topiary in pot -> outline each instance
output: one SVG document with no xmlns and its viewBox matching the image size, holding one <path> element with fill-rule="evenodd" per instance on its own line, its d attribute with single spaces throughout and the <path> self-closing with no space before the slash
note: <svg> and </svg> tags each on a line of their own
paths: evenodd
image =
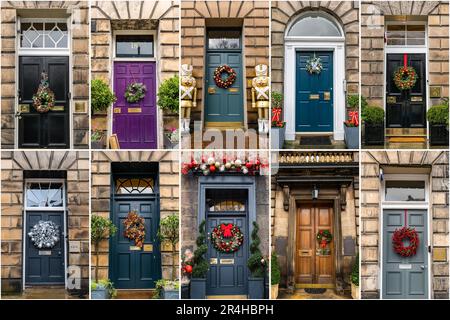
<svg viewBox="0 0 450 320">
<path fill-rule="evenodd" d="M 358 113 L 359 106 L 359 102 L 360 98 L 359 95 L 347 95 L 348 115 L 348 120 L 344 122 L 344 135 L 346 144 L 348 149 L 359 149 L 359 111 Z"/>
<path fill-rule="evenodd" d="M 351 293 L 352 291 L 352 297 L 355 299 L 359 299 L 359 254 L 357 254 L 356 257 L 355 261 L 353 265 L 352 270 L 350 277 L 351 286 L 352 288 Z"/>
<path fill-rule="evenodd" d="M 253 225 L 253 230 L 251 236 L 252 241 L 250 245 L 250 256 L 247 262 L 248 269 L 250 270 L 251 275 L 248 280 L 249 290 L 249 299 L 262 299 L 264 294 L 264 284 L 265 262 L 264 258 L 259 248 L 261 242 L 258 234 L 259 228 L 258 224 L 254 220 Z"/>
<path fill-rule="evenodd" d="M 161 242 L 167 242 L 171 244 L 172 252 L 172 281 L 176 280 L 177 276 L 176 267 L 178 256 L 176 253 L 176 246 L 179 241 L 179 218 L 178 214 L 173 214 L 163 218 L 160 222 L 160 226 L 158 232 L 158 236 Z"/>
<path fill-rule="evenodd" d="M 179 79 L 178 75 L 176 75 L 163 81 L 160 86 L 158 90 L 157 97 L 158 95 L 158 100 L 157 104 L 165 113 L 178 114 L 179 110 Z"/>
<path fill-rule="evenodd" d="M 364 114 L 362 118 L 364 122 L 365 128 L 365 145 L 384 145 L 384 121 L 385 113 L 383 109 L 377 106 L 367 106 L 364 111 Z"/>
<path fill-rule="evenodd" d="M 278 288 L 281 278 L 281 273 L 280 268 L 278 262 L 277 256 L 275 252 L 272 252 L 271 257 L 271 299 L 276 299 L 278 296 Z"/>
<path fill-rule="evenodd" d="M 196 240 L 196 244 L 197 248 L 194 252 L 193 263 L 192 275 L 191 282 L 191 299 L 204 299 L 206 294 L 206 278 L 209 266 L 205 256 L 207 252 L 208 248 L 206 242 L 205 219 L 200 224 L 198 230 L 199 234 Z"/>
<path fill-rule="evenodd" d="M 91 109 L 92 113 L 106 113 L 107 110 L 117 99 L 113 92 L 111 90 L 109 86 L 101 79 L 95 79 L 91 81 Z"/>
<path fill-rule="evenodd" d="M 448 102 L 443 104 L 432 106 L 427 112 L 427 119 L 430 125 L 430 144 L 436 146 L 434 145 L 439 145 L 448 146 L 449 142 L 448 138 L 449 136 L 448 126 L 449 120 L 449 111 Z"/>
</svg>

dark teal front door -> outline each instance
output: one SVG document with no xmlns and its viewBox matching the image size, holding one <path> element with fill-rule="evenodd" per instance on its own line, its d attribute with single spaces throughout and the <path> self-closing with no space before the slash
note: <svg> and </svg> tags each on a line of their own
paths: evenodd
<svg viewBox="0 0 450 320">
<path fill-rule="evenodd" d="M 243 95 L 243 82 L 242 55 L 241 47 L 240 32 L 235 30 L 227 32 L 226 30 L 210 30 L 208 33 L 205 73 L 206 90 L 205 88 L 205 122 L 211 126 L 220 126 L 229 123 L 233 125 L 243 124 L 243 106 L 244 102 Z M 216 68 L 225 65 L 231 67 L 236 73 L 236 80 L 229 88 L 221 88 L 217 86 L 214 80 L 214 73 Z M 223 73 L 222 78 L 225 79 L 228 75 Z"/>
<path fill-rule="evenodd" d="M 157 237 L 157 232 L 159 224 L 159 213 L 156 199 L 146 199 L 141 196 L 131 196 L 126 198 L 114 199 L 112 217 L 113 223 L 117 226 L 118 231 L 110 241 L 110 277 L 116 288 L 121 289 L 148 289 L 155 288 L 155 281 L 161 279 L 161 258 L 159 244 Z M 145 239 L 143 248 L 136 247 L 134 241 L 129 239 L 124 236 L 124 222 L 130 211 L 136 211 L 145 221 Z"/>
<path fill-rule="evenodd" d="M 295 124 L 296 132 L 333 132 L 333 52 L 329 51 L 298 51 L 296 54 L 296 115 Z M 310 74 L 306 68 L 308 60 L 314 57 L 319 57 L 323 68 L 321 72 Z"/>
<path fill-rule="evenodd" d="M 382 299 L 428 299 L 428 256 L 427 245 L 428 241 L 427 222 L 427 214 L 426 210 L 414 210 L 397 209 L 393 210 L 384 210 L 383 235 L 383 288 Z M 409 257 L 402 257 L 393 250 L 392 241 L 392 236 L 396 229 L 402 228 L 404 226 L 408 226 L 416 229 L 419 235 L 419 246 L 416 255 Z M 404 245 L 409 245 L 406 241 Z"/>
</svg>

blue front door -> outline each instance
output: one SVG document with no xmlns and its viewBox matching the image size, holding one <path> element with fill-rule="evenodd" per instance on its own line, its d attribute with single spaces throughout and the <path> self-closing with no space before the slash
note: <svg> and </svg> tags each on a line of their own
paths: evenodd
<svg viewBox="0 0 450 320">
<path fill-rule="evenodd" d="M 333 52 L 329 51 L 298 51 L 296 54 L 296 115 L 295 124 L 296 132 L 333 132 Z M 307 70 L 307 64 L 309 59 L 314 58 L 314 56 L 319 58 L 323 68 L 320 73 L 314 73 L 310 74 Z"/>
</svg>

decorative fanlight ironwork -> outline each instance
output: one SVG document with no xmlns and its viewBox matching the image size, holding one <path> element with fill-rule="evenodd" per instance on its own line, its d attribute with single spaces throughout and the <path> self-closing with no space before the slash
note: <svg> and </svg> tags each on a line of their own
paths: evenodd
<svg viewBox="0 0 450 320">
<path fill-rule="evenodd" d="M 52 207 L 62 207 L 64 194 L 63 193 L 63 183 L 59 182 L 30 182 L 26 184 L 26 199 L 28 207 L 41 207 L 45 208 Z"/>
<path fill-rule="evenodd" d="M 150 194 L 154 193 L 154 178 L 117 178 L 115 182 L 115 194 Z"/>
<path fill-rule="evenodd" d="M 67 23 L 63 22 L 25 22 L 21 24 L 21 40 L 20 44 L 22 48 L 45 48 L 49 49 L 56 48 L 68 48 L 68 38 Z"/>
</svg>

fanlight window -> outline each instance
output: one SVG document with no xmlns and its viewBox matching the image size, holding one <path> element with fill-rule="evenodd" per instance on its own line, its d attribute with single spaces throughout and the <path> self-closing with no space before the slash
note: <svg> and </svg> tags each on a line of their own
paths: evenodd
<svg viewBox="0 0 450 320">
<path fill-rule="evenodd" d="M 68 48 L 68 32 L 67 23 L 63 22 L 23 22 L 21 25 L 20 44 L 21 48 L 43 48 L 47 49 L 64 48 Z"/>
<path fill-rule="evenodd" d="M 151 178 L 118 178 L 115 182 L 115 190 L 116 194 L 150 194 L 154 193 L 154 180 Z"/>
<path fill-rule="evenodd" d="M 211 200 L 209 201 L 208 202 L 208 208 L 210 212 L 222 212 L 227 211 L 244 212 L 245 210 L 245 204 L 243 201 L 229 200 Z"/>
<path fill-rule="evenodd" d="M 26 184 L 26 195 L 27 207 L 43 208 L 54 207 L 63 207 L 63 183 L 47 182 L 44 183 L 40 182 L 31 182 Z"/>
<path fill-rule="evenodd" d="M 287 36 L 300 37 L 343 37 L 342 33 L 338 25 L 334 22 L 332 18 L 322 13 L 317 13 L 311 12 L 301 16 L 293 25 L 292 25 L 287 34 Z"/>
<path fill-rule="evenodd" d="M 400 23 L 391 23 L 387 25 L 386 36 L 386 44 L 389 46 L 426 46 L 426 28 L 425 24 L 418 22 L 412 22 L 407 24 L 398 22 Z"/>
</svg>

